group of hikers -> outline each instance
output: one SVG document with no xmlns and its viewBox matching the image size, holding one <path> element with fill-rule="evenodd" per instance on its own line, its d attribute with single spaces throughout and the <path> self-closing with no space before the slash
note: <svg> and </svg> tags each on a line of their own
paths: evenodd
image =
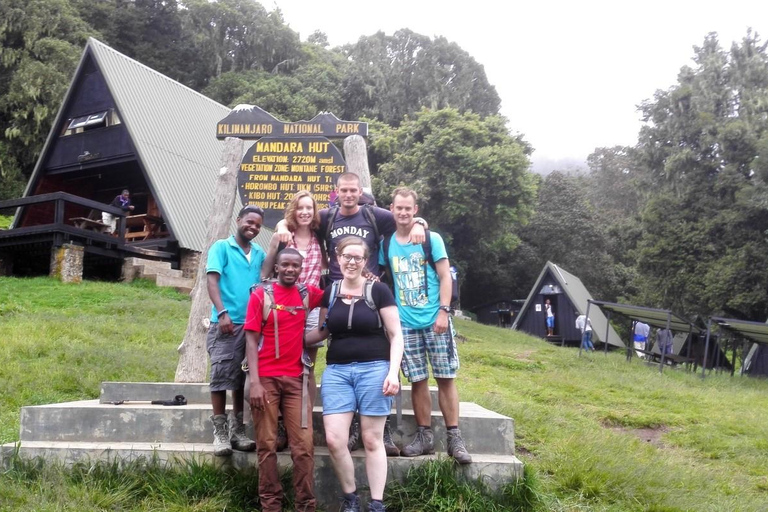
<svg viewBox="0 0 768 512">
<path fill-rule="evenodd" d="M 311 193 L 302 190 L 292 198 L 265 252 L 253 241 L 262 228 L 263 210 L 248 205 L 238 213 L 236 234 L 211 245 L 206 266 L 208 291 L 213 307 L 207 345 L 211 363 L 210 382 L 215 455 L 230 455 L 233 450 L 258 451 L 260 504 L 265 512 L 282 511 L 283 492 L 278 474 L 276 453 L 288 444 L 292 460 L 296 510 L 315 511 L 312 413 L 316 388 L 313 362 L 327 338 L 326 367 L 321 380 L 323 423 L 327 447 L 341 490 L 341 511 L 361 511 L 351 453 L 361 437 L 370 492 L 369 511 L 384 511 L 383 496 L 387 473 L 387 456 L 416 456 L 434 453 L 428 365 L 437 383 L 439 406 L 445 422 L 447 454 L 461 464 L 472 463 L 459 429 L 459 397 L 455 382 L 459 363 L 451 319 L 452 275 L 443 238 L 428 229 L 418 214 L 418 194 L 407 187 L 395 189 L 389 210 L 362 203 L 363 191 L 357 174 L 341 173 L 336 182 L 337 203 L 320 210 Z M 413 411 L 418 428 L 412 441 L 400 450 L 393 442 L 388 421 L 394 397 L 400 390 L 400 370 L 412 385 Z M 243 420 L 246 394 L 254 425 L 255 442 L 247 437 Z M 232 411 L 226 415 L 227 390 L 232 393 Z M 380 281 L 384 270 L 391 287 Z"/>
</svg>

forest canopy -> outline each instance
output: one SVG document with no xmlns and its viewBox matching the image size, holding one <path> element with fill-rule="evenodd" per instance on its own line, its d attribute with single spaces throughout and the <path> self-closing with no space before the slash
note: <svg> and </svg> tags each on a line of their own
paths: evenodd
<svg viewBox="0 0 768 512">
<path fill-rule="evenodd" d="M 634 146 L 597 148 L 589 157 L 587 173 L 553 172 L 544 177 L 529 172 L 532 148 L 524 139 L 525 126 L 513 126 L 498 113 L 502 102 L 480 63 L 458 45 L 440 36 L 431 38 L 403 28 L 390 35 L 380 32 L 332 49 L 321 31 L 301 40 L 277 9 L 269 10 L 252 0 L 6 0 L 0 4 L 0 190 L 0 200 L 20 196 L 39 155 L 88 38 L 95 37 L 123 53 L 225 105 L 256 104 L 287 122 L 310 118 L 324 110 L 344 118 L 370 121 L 369 154 L 377 198 L 386 206 L 391 189 L 402 184 L 414 187 L 422 197 L 422 212 L 449 243 L 450 256 L 462 274 L 462 305 L 466 308 L 498 298 L 524 299 L 546 260 L 553 261 L 580 277 L 595 298 L 673 309 L 686 316 L 720 314 L 762 321 L 768 316 L 768 59 L 765 43 L 752 31 L 726 49 L 713 33 L 694 49 L 692 65 L 682 67 L 676 83 L 660 89 L 638 107 L 644 122 Z"/>
</svg>

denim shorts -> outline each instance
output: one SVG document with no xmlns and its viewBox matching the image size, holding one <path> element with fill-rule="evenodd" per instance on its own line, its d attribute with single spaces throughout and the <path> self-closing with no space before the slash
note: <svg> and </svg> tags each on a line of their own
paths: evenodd
<svg viewBox="0 0 768 512">
<path fill-rule="evenodd" d="M 364 416 L 388 416 L 391 410 L 393 397 L 384 395 L 382 388 L 390 367 L 389 361 L 373 361 L 367 362 L 340 364 L 331 364 L 326 367 L 321 380 L 321 394 L 323 406 L 323 415 L 356 412 Z"/>
<path fill-rule="evenodd" d="M 554 328 L 554 317 L 550 316 L 546 318 L 546 326 L 549 328 Z"/>
</svg>

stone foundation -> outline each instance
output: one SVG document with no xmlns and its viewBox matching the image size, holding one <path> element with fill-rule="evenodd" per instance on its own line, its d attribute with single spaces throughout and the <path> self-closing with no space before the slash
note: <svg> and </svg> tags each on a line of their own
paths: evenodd
<svg viewBox="0 0 768 512">
<path fill-rule="evenodd" d="M 201 256 L 201 252 L 185 249 L 181 249 L 181 254 L 180 269 L 184 278 L 196 279 Z"/>
<path fill-rule="evenodd" d="M 82 282 L 83 272 L 84 247 L 72 244 L 65 244 L 60 247 L 53 247 L 51 251 L 50 271 L 49 275 L 66 283 L 78 283 Z"/>
</svg>

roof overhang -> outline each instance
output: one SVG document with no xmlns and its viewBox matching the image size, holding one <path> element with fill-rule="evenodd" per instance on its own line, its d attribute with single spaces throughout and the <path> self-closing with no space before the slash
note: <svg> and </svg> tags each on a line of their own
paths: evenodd
<svg viewBox="0 0 768 512">
<path fill-rule="evenodd" d="M 757 343 L 763 343 L 768 344 L 768 324 L 766 323 L 716 317 L 711 317 L 710 321 L 717 324 L 722 329 L 751 340 Z"/>
<path fill-rule="evenodd" d="M 703 330 L 670 310 L 651 308 L 633 305 L 613 303 L 601 301 L 591 300 L 590 302 L 601 308 L 602 310 L 620 314 L 631 319 L 640 321 L 658 328 L 668 328 L 673 331 L 678 332 L 690 332 L 699 333 Z"/>
</svg>

